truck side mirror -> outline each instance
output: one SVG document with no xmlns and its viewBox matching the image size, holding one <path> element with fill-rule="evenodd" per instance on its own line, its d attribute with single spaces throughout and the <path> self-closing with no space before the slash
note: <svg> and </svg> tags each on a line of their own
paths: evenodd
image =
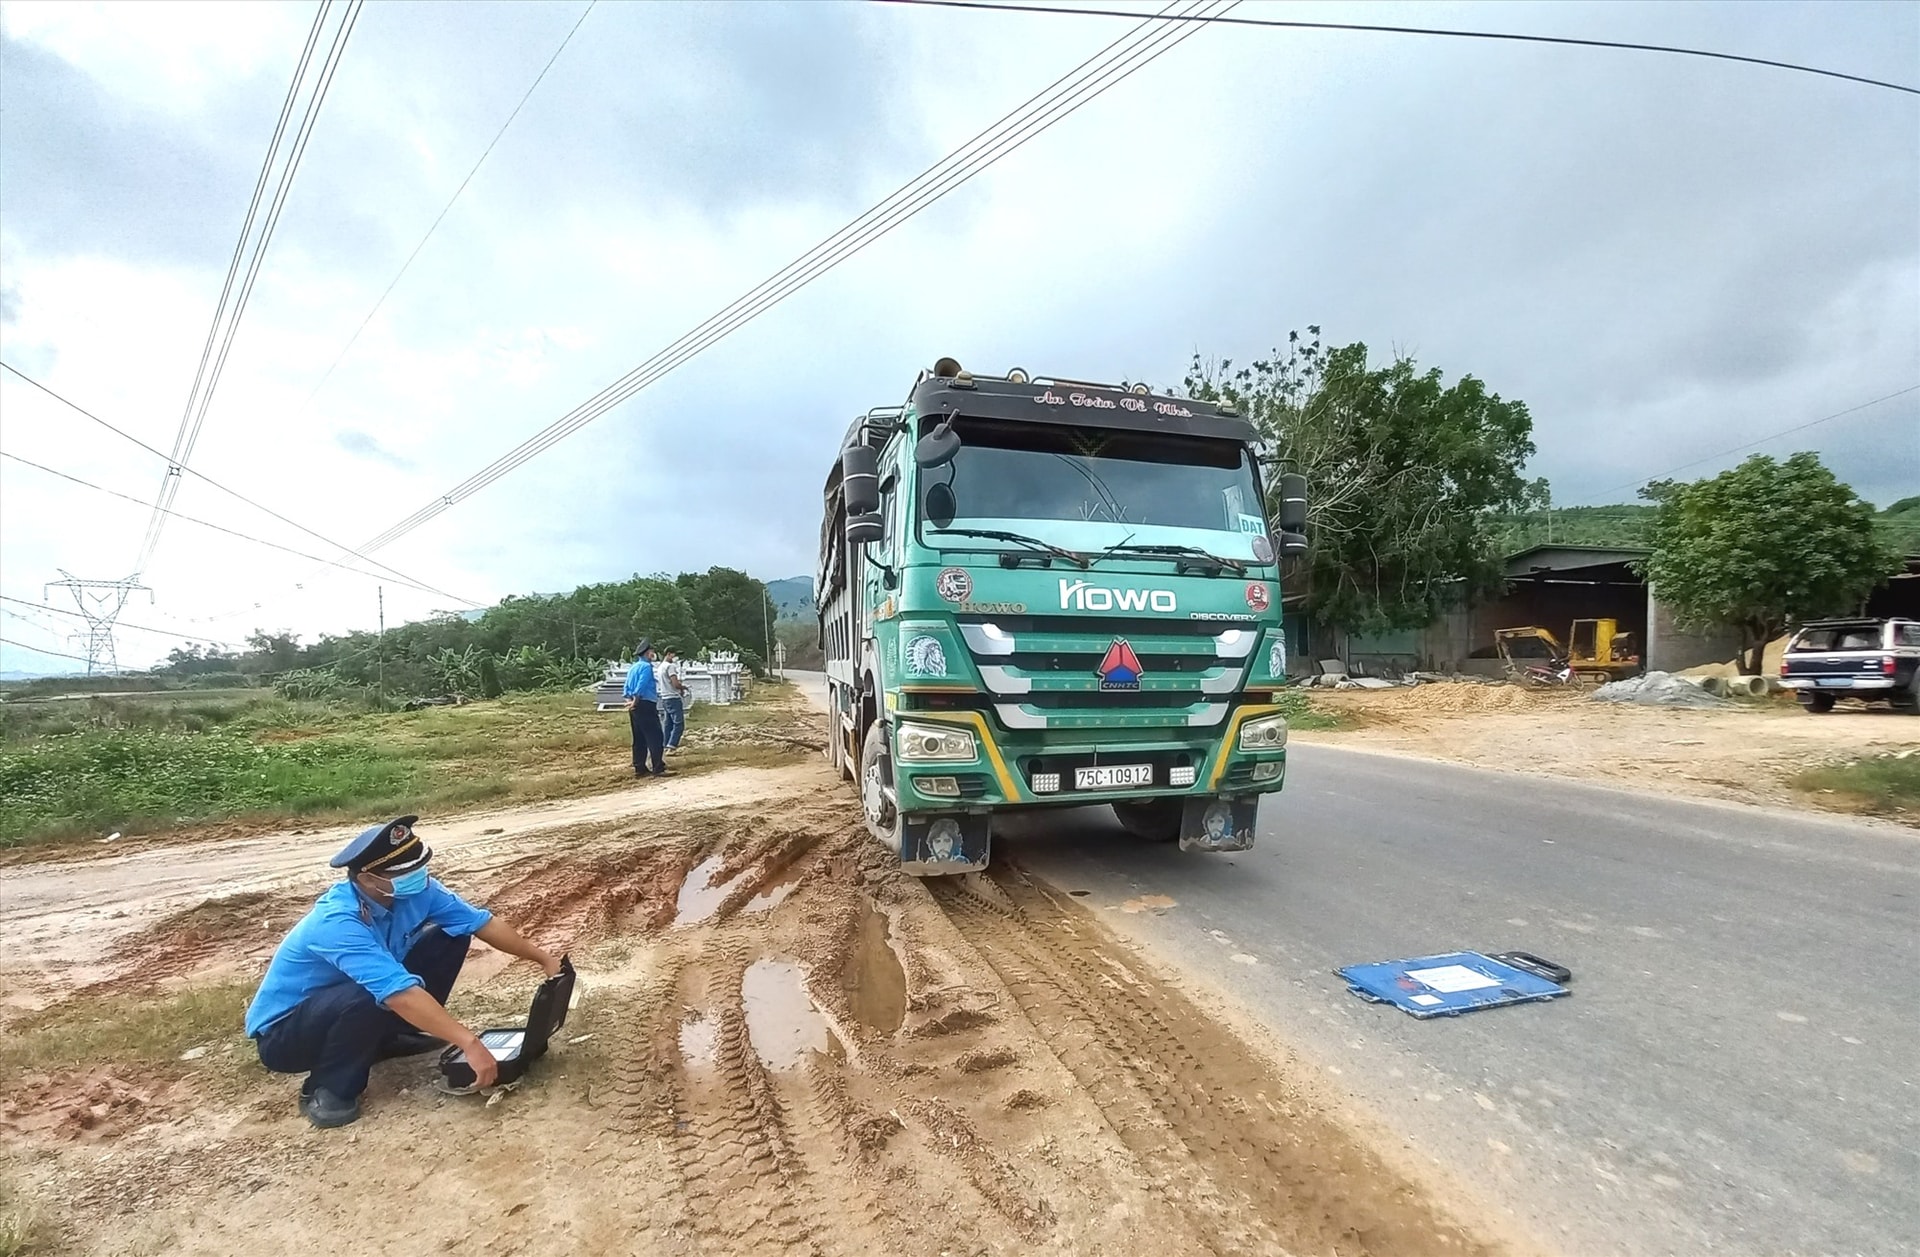
<svg viewBox="0 0 1920 1257">
<path fill-rule="evenodd" d="M 846 536 L 849 545 L 855 547 L 882 540 L 884 533 L 884 517 L 876 512 L 860 514 L 850 514 L 847 519 Z"/>
<path fill-rule="evenodd" d="M 1289 473 L 1278 477 L 1279 508 L 1276 519 L 1283 533 L 1303 534 L 1308 523 L 1307 482 L 1305 476 Z"/>
<path fill-rule="evenodd" d="M 962 447 L 961 439 L 954 433 L 951 417 L 937 425 L 917 442 L 915 452 L 916 463 L 923 469 L 931 469 L 951 463 Z"/>
<path fill-rule="evenodd" d="M 1305 555 L 1309 548 L 1308 539 L 1303 533 L 1283 531 L 1280 536 L 1280 552 L 1283 557 L 1296 558 Z"/>
<path fill-rule="evenodd" d="M 880 505 L 880 494 L 878 482 L 878 452 L 871 446 L 860 444 L 846 449 L 842 456 L 842 492 L 851 530 L 854 517 L 873 515 L 878 512 Z"/>
<path fill-rule="evenodd" d="M 924 517 L 937 528 L 946 528 L 952 524 L 957 514 L 957 499 L 950 485 L 937 482 L 926 489 L 923 499 Z"/>
</svg>

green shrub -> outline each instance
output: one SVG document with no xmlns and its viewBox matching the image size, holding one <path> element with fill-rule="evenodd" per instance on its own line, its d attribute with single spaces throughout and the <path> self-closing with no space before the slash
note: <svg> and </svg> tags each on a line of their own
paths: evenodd
<svg viewBox="0 0 1920 1257">
<path fill-rule="evenodd" d="M 1315 710 L 1309 694 L 1297 689 L 1285 689 L 1275 693 L 1274 701 L 1286 717 L 1290 728 L 1300 730 L 1321 730 L 1335 728 L 1341 723 L 1336 714 Z"/>
<path fill-rule="evenodd" d="M 399 793 L 413 778 L 413 766 L 387 757 L 360 739 L 322 737 L 260 745 L 226 732 L 180 734 L 124 729 L 47 738 L 25 746 L 0 749 L 0 846 L 13 845 L 33 834 L 80 833 L 188 817 L 219 817 L 263 811 L 307 812 L 350 805 L 362 799 Z"/>
</svg>

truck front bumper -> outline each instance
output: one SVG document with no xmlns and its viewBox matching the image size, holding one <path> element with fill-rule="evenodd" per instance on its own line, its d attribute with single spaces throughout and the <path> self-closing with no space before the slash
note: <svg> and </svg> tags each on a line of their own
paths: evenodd
<svg viewBox="0 0 1920 1257">
<path fill-rule="evenodd" d="M 1281 790 L 1286 774 L 1286 742 L 1242 750 L 1241 729 L 1250 721 L 1282 716 L 1280 709 L 1263 703 L 1240 706 L 1214 729 L 1172 730 L 1055 730 L 1043 735 L 997 731 L 988 716 L 972 711 L 915 712 L 896 716 L 895 772 L 899 808 L 903 814 L 983 810 L 1017 806 L 1071 806 L 1177 797 L 1249 796 Z M 968 730 L 973 736 L 973 756 L 923 762 L 900 752 L 899 733 L 918 726 Z M 1103 768 L 1144 769 L 1150 770 L 1145 784 L 1083 786 L 1082 769 Z"/>
</svg>

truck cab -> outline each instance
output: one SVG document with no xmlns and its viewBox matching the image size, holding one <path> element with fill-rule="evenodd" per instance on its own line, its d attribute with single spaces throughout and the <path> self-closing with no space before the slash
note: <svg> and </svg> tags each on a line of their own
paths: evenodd
<svg viewBox="0 0 1920 1257">
<path fill-rule="evenodd" d="M 817 599 L 829 681 L 828 757 L 859 790 L 868 828 L 916 875 L 957 874 L 986 867 L 994 815 L 1013 809 L 1110 804 L 1127 832 L 1201 851 L 1239 851 L 1253 844 L 1257 797 L 1284 785 L 1288 724 L 1272 697 L 1287 681 L 1278 560 L 1305 551 L 1305 480 L 1279 476 L 1280 529 L 1270 528 L 1254 425 L 1228 407 L 1155 394 L 1142 385 L 1095 385 L 1026 375 L 975 376 L 946 358 L 917 380 L 905 405 L 872 410 L 853 421 L 826 482 Z"/>
</svg>

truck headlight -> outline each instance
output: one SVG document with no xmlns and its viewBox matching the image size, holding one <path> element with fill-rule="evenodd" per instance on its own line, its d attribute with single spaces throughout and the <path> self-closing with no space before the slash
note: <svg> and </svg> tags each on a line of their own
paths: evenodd
<svg viewBox="0 0 1920 1257">
<path fill-rule="evenodd" d="M 1239 749 L 1243 752 L 1269 751 L 1282 749 L 1286 746 L 1288 738 L 1288 725 L 1284 716 L 1276 715 L 1247 721 L 1241 727 L 1239 733 Z"/>
<path fill-rule="evenodd" d="M 904 723 L 899 727 L 896 737 L 897 754 L 903 762 L 972 761 L 977 755 L 975 735 L 969 730 L 941 725 Z"/>
</svg>

